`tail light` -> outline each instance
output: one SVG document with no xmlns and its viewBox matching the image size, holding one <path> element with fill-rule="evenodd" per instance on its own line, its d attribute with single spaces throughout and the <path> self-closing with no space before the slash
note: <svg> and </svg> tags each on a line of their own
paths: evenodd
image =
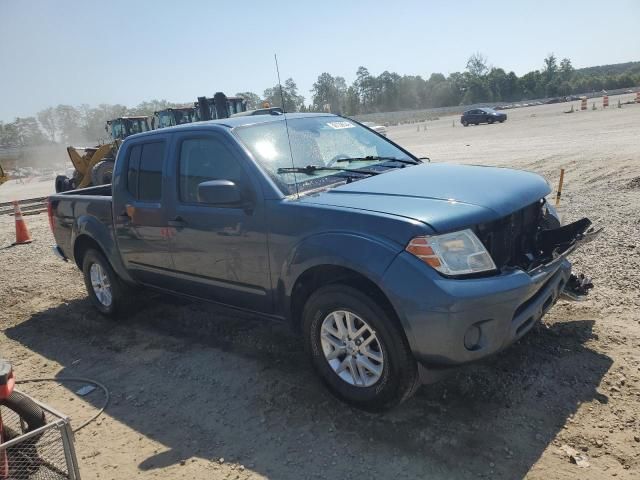
<svg viewBox="0 0 640 480">
<path fill-rule="evenodd" d="M 53 234 L 54 230 L 54 216 L 53 207 L 51 199 L 47 196 L 47 210 L 49 225 L 52 232 Z"/>
</svg>

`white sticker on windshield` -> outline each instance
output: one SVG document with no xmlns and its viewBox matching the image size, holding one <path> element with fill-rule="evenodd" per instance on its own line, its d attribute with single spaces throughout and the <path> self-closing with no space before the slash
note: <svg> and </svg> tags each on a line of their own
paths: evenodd
<svg viewBox="0 0 640 480">
<path fill-rule="evenodd" d="M 339 129 L 354 128 L 354 125 L 349 122 L 345 121 L 336 121 L 334 122 L 327 122 L 328 126 L 334 129 Z"/>
</svg>

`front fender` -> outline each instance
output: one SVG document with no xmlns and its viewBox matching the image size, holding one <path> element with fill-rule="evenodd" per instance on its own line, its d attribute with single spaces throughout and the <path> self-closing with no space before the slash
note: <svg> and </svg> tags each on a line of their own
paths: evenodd
<svg viewBox="0 0 640 480">
<path fill-rule="evenodd" d="M 284 295 L 285 305 L 288 305 L 296 282 L 303 273 L 313 267 L 329 265 L 347 268 L 354 271 L 379 284 L 386 270 L 396 256 L 403 249 L 398 245 L 384 240 L 346 232 L 328 232 L 307 237 L 303 239 L 291 249 L 290 253 L 280 267 L 281 290 Z"/>
<path fill-rule="evenodd" d="M 76 243 L 84 237 L 88 237 L 98 245 L 113 268 L 120 278 L 126 282 L 131 283 L 135 283 L 128 273 L 122 262 L 115 240 L 115 235 L 114 228 L 111 222 L 107 225 L 93 215 L 82 215 L 77 218 L 74 224 L 72 232 L 72 241 L 74 260 L 75 261 Z M 80 269 L 83 266 L 79 265 Z"/>
</svg>

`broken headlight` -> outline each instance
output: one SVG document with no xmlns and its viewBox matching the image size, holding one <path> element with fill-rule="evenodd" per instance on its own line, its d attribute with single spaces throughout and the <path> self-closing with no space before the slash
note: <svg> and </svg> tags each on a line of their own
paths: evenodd
<svg viewBox="0 0 640 480">
<path fill-rule="evenodd" d="M 418 258 L 439 272 L 445 275 L 461 275 L 472 274 L 496 270 L 494 262 L 484 246 L 470 229 L 439 235 L 414 237 L 404 249 Z"/>
</svg>

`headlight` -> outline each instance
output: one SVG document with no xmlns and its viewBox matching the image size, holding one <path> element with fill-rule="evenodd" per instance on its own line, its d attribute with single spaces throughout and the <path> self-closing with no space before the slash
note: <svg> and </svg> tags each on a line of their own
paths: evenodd
<svg viewBox="0 0 640 480">
<path fill-rule="evenodd" d="M 471 230 L 467 229 L 461 231 L 439 235 L 415 237 L 410 241 L 405 250 L 429 265 L 441 273 L 447 275 L 462 275 L 497 270 L 493 260 L 483 245 Z"/>
</svg>

